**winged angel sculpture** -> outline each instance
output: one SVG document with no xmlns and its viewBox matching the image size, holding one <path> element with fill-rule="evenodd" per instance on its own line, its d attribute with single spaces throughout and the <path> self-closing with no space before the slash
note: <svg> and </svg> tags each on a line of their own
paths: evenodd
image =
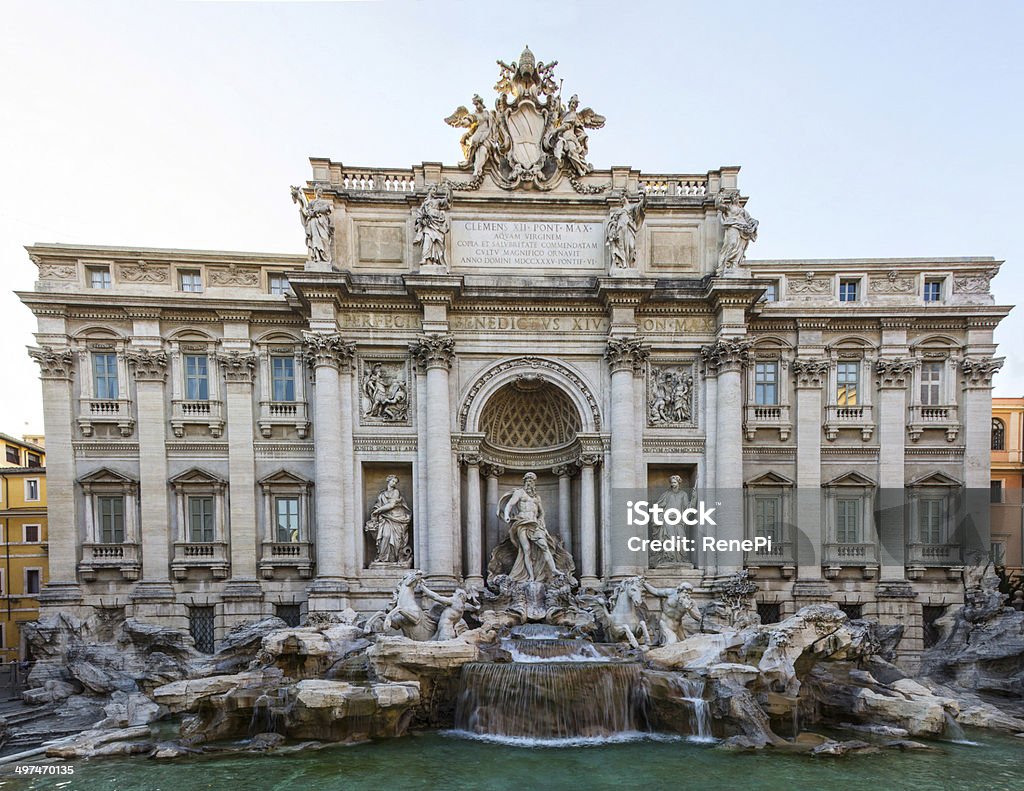
<svg viewBox="0 0 1024 791">
<path fill-rule="evenodd" d="M 547 63 L 537 62 L 527 46 L 516 63 L 497 62 L 501 72 L 494 88 L 498 94 L 493 110 L 488 109 L 482 97 L 474 95 L 472 111 L 461 105 L 444 121 L 451 126 L 466 130 L 460 141 L 464 158 L 459 167 L 473 170 L 472 188 L 478 187 L 485 172 L 489 171 L 500 186 L 511 190 L 521 185 L 531 185 L 539 189 L 552 189 L 562 173 L 567 173 L 577 189 L 581 188 L 577 180 L 594 169 L 588 162 L 588 129 L 602 129 L 606 119 L 589 108 L 580 108 L 579 96 L 573 95 L 566 104 L 562 102 L 560 86 L 552 73 L 558 61 Z"/>
</svg>

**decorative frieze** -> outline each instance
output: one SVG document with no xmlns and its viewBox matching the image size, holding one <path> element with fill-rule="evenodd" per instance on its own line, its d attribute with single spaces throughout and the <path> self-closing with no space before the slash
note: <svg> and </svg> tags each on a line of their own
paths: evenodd
<svg viewBox="0 0 1024 791">
<path fill-rule="evenodd" d="M 162 351 L 151 351 L 147 349 L 126 351 L 125 357 L 137 381 L 165 382 L 166 378 L 168 361 L 166 353 Z"/>
<path fill-rule="evenodd" d="M 693 425 L 694 380 L 692 363 L 671 365 L 650 365 L 647 380 L 647 403 L 648 425 L 654 427 L 663 427 L 687 425 Z"/>
<path fill-rule="evenodd" d="M 798 278 L 787 278 L 787 289 L 789 293 L 801 295 L 823 296 L 832 294 L 832 279 L 827 277 L 815 277 L 814 271 L 807 271 L 802 279 Z"/>
<path fill-rule="evenodd" d="M 225 286 L 258 287 L 260 283 L 260 274 L 258 268 L 248 267 L 242 267 L 232 263 L 225 267 L 209 268 L 210 285 L 214 286 Z"/>
<path fill-rule="evenodd" d="M 33 347 L 28 350 L 29 355 L 40 366 L 40 375 L 42 379 L 69 380 L 73 377 L 74 355 L 69 349 L 55 349 L 51 347 Z"/>
<path fill-rule="evenodd" d="M 160 265 L 153 265 L 141 259 L 132 264 L 123 264 L 118 267 L 118 278 L 122 281 L 128 283 L 141 283 L 164 284 L 169 282 L 169 267 Z"/>
<path fill-rule="evenodd" d="M 410 345 L 410 349 L 418 364 L 425 370 L 442 367 L 450 370 L 455 352 L 455 339 L 451 334 L 433 333 L 418 336 L 416 341 Z"/>
<path fill-rule="evenodd" d="M 991 281 L 997 273 L 997 270 L 992 269 L 985 272 L 961 275 L 955 275 L 953 279 L 953 293 L 958 294 L 989 294 Z"/>
<path fill-rule="evenodd" d="M 314 370 L 319 367 L 326 366 L 341 370 L 347 370 L 352 363 L 355 353 L 355 343 L 344 340 L 339 333 L 325 333 L 303 332 L 303 341 L 307 364 Z"/>
<path fill-rule="evenodd" d="M 877 295 L 905 295 L 915 292 L 915 281 L 913 277 L 900 275 L 896 270 L 890 270 L 885 277 L 872 277 L 869 281 L 869 292 Z"/>
<path fill-rule="evenodd" d="M 77 275 L 77 267 L 74 265 L 54 264 L 48 263 L 38 263 L 39 277 L 43 280 L 53 280 L 68 281 L 76 279 Z"/>
<path fill-rule="evenodd" d="M 609 338 L 604 356 L 608 362 L 612 373 L 623 370 L 629 370 L 636 374 L 641 373 L 650 354 L 650 349 L 645 345 L 643 337 L 622 337 L 620 338 Z"/>
</svg>

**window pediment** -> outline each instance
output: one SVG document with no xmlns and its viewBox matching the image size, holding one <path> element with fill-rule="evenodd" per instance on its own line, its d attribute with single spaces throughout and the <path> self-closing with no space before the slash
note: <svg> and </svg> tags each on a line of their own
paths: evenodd
<svg viewBox="0 0 1024 791">
<path fill-rule="evenodd" d="M 958 488 L 963 486 L 962 482 L 942 472 L 934 472 L 919 477 L 905 484 L 908 488 L 931 487 L 937 487 Z"/>
<path fill-rule="evenodd" d="M 876 482 L 859 472 L 855 471 L 850 471 L 834 478 L 823 484 L 823 487 L 872 487 L 876 486 Z"/>
<path fill-rule="evenodd" d="M 770 471 L 748 480 L 745 485 L 749 487 L 791 487 L 795 485 L 793 480 L 775 471 Z"/>
<path fill-rule="evenodd" d="M 180 487 L 193 485 L 198 486 L 214 486 L 221 487 L 226 486 L 227 481 L 212 473 L 201 468 L 196 467 L 185 471 L 169 479 L 173 487 Z"/>
</svg>

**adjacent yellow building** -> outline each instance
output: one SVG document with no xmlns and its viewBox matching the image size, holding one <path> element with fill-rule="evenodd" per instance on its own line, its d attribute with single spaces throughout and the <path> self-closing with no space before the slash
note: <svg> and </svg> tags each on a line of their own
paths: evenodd
<svg viewBox="0 0 1024 791">
<path fill-rule="evenodd" d="M 0 561 L 0 659 L 5 662 L 30 659 L 21 640 L 21 623 L 37 619 L 39 610 L 38 593 L 48 579 L 47 510 L 45 451 L 40 436 L 18 439 L 0 432 L 0 541 L 2 545 Z"/>
<path fill-rule="evenodd" d="M 995 562 L 1017 571 L 1024 566 L 1024 478 L 1024 398 L 993 398 L 991 480 L 992 497 L 991 520 L 992 551 Z"/>
</svg>

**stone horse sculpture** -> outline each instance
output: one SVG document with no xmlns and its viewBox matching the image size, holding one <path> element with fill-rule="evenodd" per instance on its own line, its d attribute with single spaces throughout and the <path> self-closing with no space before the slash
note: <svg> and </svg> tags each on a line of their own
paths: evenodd
<svg viewBox="0 0 1024 791">
<path fill-rule="evenodd" d="M 643 579 L 639 577 L 631 577 L 619 583 L 610 597 L 611 611 L 598 597 L 590 607 L 605 633 L 606 639 L 616 642 L 628 642 L 632 648 L 639 648 L 638 635 L 646 645 L 651 645 L 651 637 L 643 613 Z"/>
<path fill-rule="evenodd" d="M 398 628 L 406 638 L 421 641 L 429 641 L 434 637 L 437 627 L 437 623 L 430 613 L 422 608 L 417 599 L 416 593 L 422 582 L 423 572 L 419 570 L 411 570 L 402 576 L 387 610 L 376 613 L 367 623 L 366 631 L 378 631 L 374 628 L 379 622 L 381 631 L 386 631 L 391 628 Z"/>
</svg>

